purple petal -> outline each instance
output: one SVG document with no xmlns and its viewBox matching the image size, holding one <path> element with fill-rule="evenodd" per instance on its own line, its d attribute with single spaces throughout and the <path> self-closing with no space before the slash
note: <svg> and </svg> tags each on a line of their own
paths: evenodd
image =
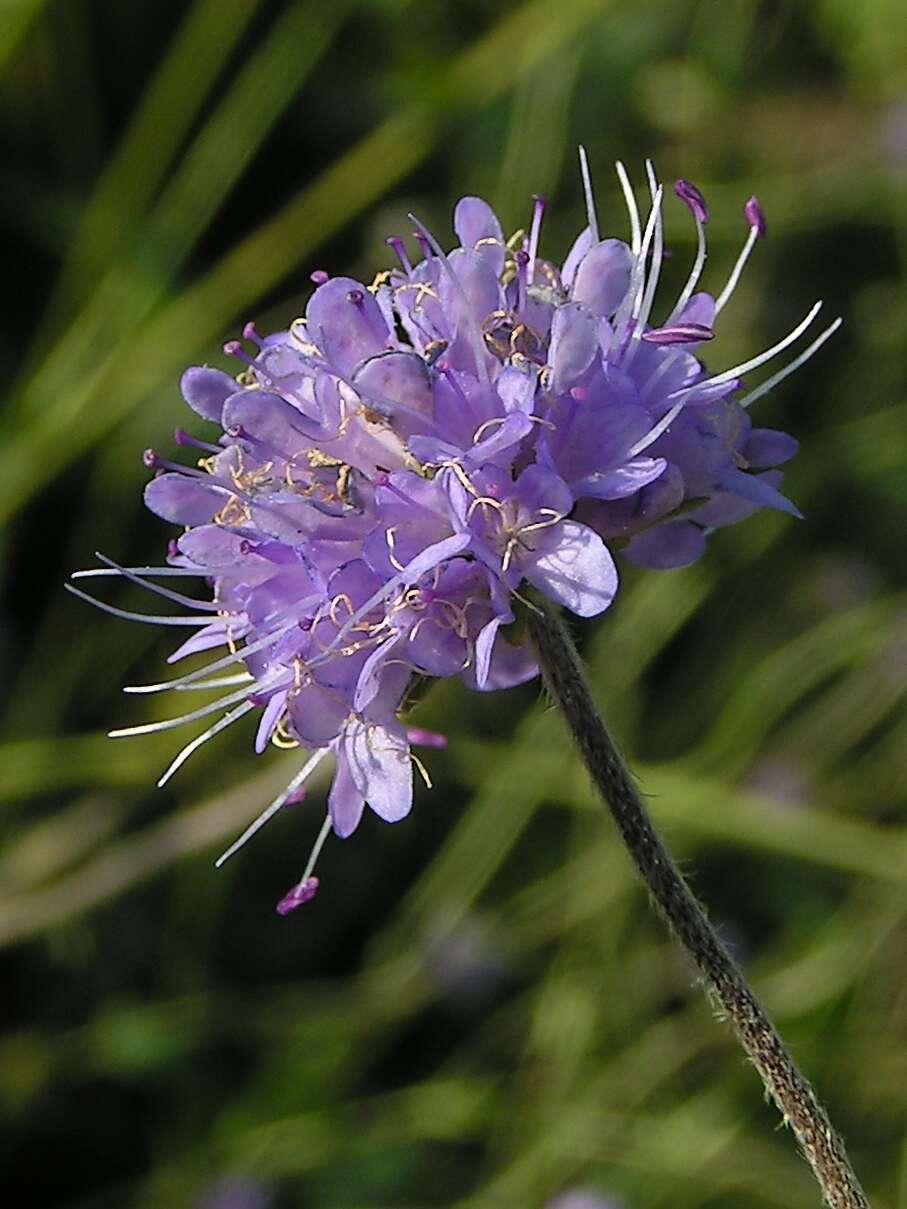
<svg viewBox="0 0 907 1209">
<path fill-rule="evenodd" d="M 579 265 L 573 283 L 571 294 L 573 300 L 585 303 L 595 314 L 603 318 L 613 315 L 618 309 L 628 290 L 633 263 L 632 253 L 625 243 L 616 239 L 607 239 L 597 244 L 589 250 Z"/>
<path fill-rule="evenodd" d="M 703 531 L 690 521 L 677 520 L 666 523 L 644 533 L 636 535 L 622 551 L 624 557 L 635 564 L 658 570 L 676 569 L 692 564 L 704 553 L 706 543 Z"/>
<path fill-rule="evenodd" d="M 242 538 L 218 525 L 200 525 L 181 535 L 177 542 L 179 551 L 197 565 L 211 568 L 235 566 L 247 557 L 248 544 Z"/>
<path fill-rule="evenodd" d="M 367 398 L 374 396 L 377 402 L 386 406 L 390 403 L 389 414 L 393 415 L 393 402 L 399 402 L 411 411 L 422 413 L 430 418 L 432 401 L 431 383 L 425 361 L 419 354 L 402 352 L 387 352 L 373 357 L 361 364 L 353 376 L 353 383 L 359 393 Z"/>
<path fill-rule="evenodd" d="M 666 459 L 640 457 L 614 469 L 589 475 L 583 479 L 571 484 L 574 495 L 604 500 L 616 500 L 632 495 L 662 475 L 667 466 Z"/>
<path fill-rule="evenodd" d="M 732 468 L 725 471 L 718 476 L 718 483 L 725 489 L 759 506 L 768 507 L 787 513 L 801 520 L 803 515 L 796 506 L 762 476 L 754 475 Z"/>
<path fill-rule="evenodd" d="M 468 196 L 461 199 L 457 204 L 454 211 L 453 225 L 462 247 L 469 251 L 475 250 L 488 261 L 496 277 L 500 276 L 505 261 L 505 249 L 503 233 L 499 220 L 490 206 L 483 200 L 477 197 Z"/>
<path fill-rule="evenodd" d="M 547 595 L 581 617 L 595 616 L 605 610 L 611 603 L 617 590 L 618 578 L 613 559 L 600 537 L 587 526 L 568 520 L 552 527 L 546 550 L 531 562 L 527 561 L 524 572 L 527 579 Z"/>
<path fill-rule="evenodd" d="M 328 809 L 331 816 L 334 831 L 340 838 L 346 838 L 354 832 L 361 819 L 365 803 L 364 797 L 356 785 L 342 749 L 338 752 L 337 764 L 328 800 Z"/>
<path fill-rule="evenodd" d="M 183 373 L 180 384 L 181 393 L 191 408 L 206 419 L 220 423 L 224 403 L 227 397 L 237 390 L 236 380 L 222 370 L 205 366 L 203 367 L 190 367 Z"/>
<path fill-rule="evenodd" d="M 409 813 L 412 803 L 412 768 L 404 728 L 364 724 L 354 720 L 347 726 L 341 741 L 352 779 L 369 806 L 384 820 L 390 822 L 399 821 Z"/>
<path fill-rule="evenodd" d="M 561 274 L 562 283 L 568 290 L 572 287 L 578 267 L 592 246 L 593 240 L 592 233 L 588 225 L 582 231 L 574 242 L 564 262 Z"/>
<path fill-rule="evenodd" d="M 557 308 L 552 319 L 552 331 L 549 349 L 548 362 L 552 369 L 552 388 L 555 394 L 562 394 L 578 381 L 591 365 L 599 349 L 599 319 L 593 311 L 580 302 L 570 302 Z"/>
<path fill-rule="evenodd" d="M 220 509 L 227 503 L 229 496 L 224 490 L 209 485 L 202 480 L 174 472 L 169 472 L 157 476 L 146 485 L 144 493 L 145 504 L 155 514 L 172 523 L 189 526 L 202 525 L 211 522 Z"/>
<path fill-rule="evenodd" d="M 755 429 L 750 432 L 743 455 L 750 466 L 758 468 L 777 466 L 787 461 L 797 453 L 800 444 L 792 436 L 780 431 L 768 429 Z"/>
<path fill-rule="evenodd" d="M 311 339 L 323 352 L 326 358 L 342 372 L 347 373 L 365 359 L 387 350 L 391 337 L 379 306 L 365 286 L 351 278 L 339 277 L 330 280 L 316 289 L 309 301 L 306 311 L 307 328 Z"/>
</svg>

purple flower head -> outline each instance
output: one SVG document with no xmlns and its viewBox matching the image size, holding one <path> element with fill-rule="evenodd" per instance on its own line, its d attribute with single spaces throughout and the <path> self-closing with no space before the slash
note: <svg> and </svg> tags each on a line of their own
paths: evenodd
<svg viewBox="0 0 907 1209">
<path fill-rule="evenodd" d="M 161 785 L 201 746 L 249 712 L 257 716 L 256 749 L 299 746 L 309 753 L 296 777 L 219 859 L 228 860 L 269 818 L 305 796 L 304 782 L 324 759 L 334 768 L 324 819 L 302 878 L 276 906 L 285 915 L 315 896 L 315 860 L 329 834 L 349 836 L 367 808 L 388 822 L 404 818 L 412 807 L 415 770 L 429 778 L 411 745 L 442 746 L 444 739 L 406 725 L 413 680 L 458 676 L 476 692 L 517 685 L 537 674 L 532 655 L 512 634 L 527 584 L 584 618 L 606 611 L 619 587 L 614 553 L 654 568 L 682 566 L 701 556 L 709 533 L 766 506 L 797 514 L 780 490 L 781 466 L 797 449 L 788 435 L 751 426 L 749 406 L 816 352 L 837 322 L 761 383 L 742 393 L 742 378 L 784 354 L 813 324 L 818 304 L 788 336 L 737 366 L 712 371 L 700 358 L 766 224 L 755 198 L 747 202 L 748 237 L 727 282 L 716 295 L 700 291 L 708 209 L 698 188 L 680 180 L 674 190 L 696 221 L 697 251 L 681 294 L 665 307 L 658 302 L 665 192 L 648 164 L 649 214 L 640 216 L 626 170 L 617 166 L 630 218 L 630 240 L 600 236 L 588 165 L 581 155 L 587 221 L 561 265 L 542 256 L 543 200 L 534 198 L 527 235 L 507 239 L 493 210 L 478 197 L 462 198 L 453 212 L 456 245 L 448 250 L 413 216 L 414 239 L 388 238 L 398 263 L 370 285 L 316 269 L 304 317 L 265 337 L 250 323 L 225 349 L 242 364 L 238 377 L 208 366 L 189 368 L 180 380 L 184 400 L 210 431 L 200 438 L 178 429 L 175 442 L 202 455 L 193 466 L 147 451 L 147 506 L 180 529 L 161 567 L 127 568 L 108 560 L 83 576 L 119 574 L 176 607 L 160 614 L 135 614 L 100 604 L 115 615 L 184 631 L 170 662 L 207 651 L 207 666 L 129 692 L 201 689 L 214 696 L 179 717 L 111 732 L 135 736 L 206 719 L 207 728 L 181 750 L 161 778 Z M 208 587 L 209 595 L 176 590 L 182 579 Z"/>
</svg>

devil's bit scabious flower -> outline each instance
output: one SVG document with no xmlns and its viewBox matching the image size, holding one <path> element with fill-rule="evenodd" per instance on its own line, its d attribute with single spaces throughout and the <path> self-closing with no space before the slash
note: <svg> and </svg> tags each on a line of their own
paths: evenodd
<svg viewBox="0 0 907 1209">
<path fill-rule="evenodd" d="M 737 366 L 711 373 L 699 355 L 766 225 L 755 197 L 744 206 L 749 235 L 729 279 L 716 295 L 699 291 L 709 210 L 699 189 L 683 180 L 674 189 L 695 222 L 698 251 L 678 299 L 654 317 L 663 252 L 663 189 L 647 164 L 650 207 L 644 225 L 622 164 L 617 169 L 630 214 L 631 242 L 600 237 L 587 164 L 581 153 L 588 221 L 560 266 L 541 257 L 540 233 L 545 203 L 536 197 L 528 233 L 506 239 L 491 207 L 476 197 L 462 198 L 452 216 L 458 245 L 446 253 L 418 219 L 410 250 L 398 236 L 387 240 L 400 262 L 368 285 L 317 271 L 305 314 L 284 331 L 261 338 L 252 324 L 224 350 L 245 364 L 237 378 L 210 366 L 187 369 L 180 385 L 188 406 L 217 429 L 207 441 L 177 430 L 176 442 L 201 452 L 197 465 L 175 464 L 147 450 L 145 463 L 157 472 L 144 493 L 149 509 L 181 529 L 162 568 L 106 566 L 79 575 L 118 574 L 185 608 L 182 614 L 156 617 L 100 606 L 117 615 L 192 630 L 170 659 L 223 650 L 198 671 L 127 691 L 218 689 L 215 700 L 178 718 L 112 732 L 115 736 L 144 734 L 212 717 L 216 720 L 179 753 L 159 782 L 164 784 L 195 750 L 247 713 L 259 713 L 256 745 L 302 746 L 310 753 L 298 775 L 221 858 L 223 862 L 284 805 L 299 798 L 307 775 L 330 753 L 335 765 L 326 818 L 300 881 L 277 905 L 284 915 L 315 895 L 314 862 L 330 830 L 349 837 L 367 806 L 388 822 L 407 816 L 413 797 L 413 744 L 436 746 L 444 739 L 408 728 L 401 718 L 414 677 L 459 677 L 478 692 L 516 685 L 537 674 L 532 652 L 508 633 L 524 581 L 580 617 L 607 610 L 619 585 L 612 551 L 655 569 L 685 566 L 701 556 L 709 533 L 764 506 L 798 514 L 780 490 L 781 465 L 795 453 L 797 443 L 784 433 L 751 427 L 748 406 L 812 355 L 836 328 L 838 320 L 766 381 L 742 394 L 742 376 L 780 356 L 813 324 L 819 304 L 780 342 Z M 198 577 L 210 584 L 211 600 L 198 600 L 154 581 Z"/>
</svg>

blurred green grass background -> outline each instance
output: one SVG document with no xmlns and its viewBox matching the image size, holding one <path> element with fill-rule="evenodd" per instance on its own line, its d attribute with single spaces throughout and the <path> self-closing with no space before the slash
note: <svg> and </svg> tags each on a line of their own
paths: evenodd
<svg viewBox="0 0 907 1209">
<path fill-rule="evenodd" d="M 158 561 L 168 533 L 141 508 L 142 448 L 169 449 L 172 426 L 189 422 L 175 385 L 186 362 L 224 363 L 218 346 L 249 318 L 274 329 L 302 310 L 315 267 L 372 277 L 413 208 L 441 234 L 457 196 L 476 191 L 497 206 L 509 231 L 526 222 L 533 191 L 550 197 L 544 248 L 557 260 L 582 222 L 575 144 L 586 143 L 595 171 L 602 227 L 623 236 L 626 224 L 610 165 L 620 156 L 640 183 L 647 154 L 667 181 L 686 175 L 704 188 L 714 212 L 706 285 L 720 286 L 743 237 L 742 201 L 758 192 L 771 224 L 709 356 L 726 365 L 782 336 L 818 296 L 847 323 L 811 366 L 759 404 L 760 423 L 793 431 L 804 445 L 786 480 L 806 522 L 768 514 L 717 535 L 702 563 L 672 575 L 625 570 L 619 604 L 578 633 L 603 707 L 640 773 L 655 816 L 847 1138 L 876 1209 L 907 1205 L 907 826 L 907 392 L 907 20 L 899 0 L 637 0 L 500 0 L 0 0 L 0 231 L 4 267 L 0 487 L 3 545 L 0 915 L 0 1107 L 4 1184 L 14 1209 L 290 1209 L 538 1209 L 559 1191 L 582 1184 L 628 1209 L 807 1209 L 818 1201 L 804 1164 L 647 904 L 554 715 L 533 686 L 488 700 L 445 682 L 420 707 L 418 720 L 451 735 L 410 820 L 394 829 L 368 819 L 353 840 L 328 846 L 318 900 L 288 920 L 275 917 L 274 901 L 298 877 L 320 808 L 289 811 L 219 874 L 211 861 L 296 765 L 291 754 L 253 758 L 248 729 L 206 747 L 164 793 L 152 787 L 179 736 L 112 744 L 103 730 L 153 716 L 120 685 L 159 677 L 168 636 L 95 614 L 61 592 L 62 579 L 99 549 L 124 562 Z M 691 227 L 679 205 L 669 211 L 670 274 L 681 279 L 692 252 Z"/>
</svg>

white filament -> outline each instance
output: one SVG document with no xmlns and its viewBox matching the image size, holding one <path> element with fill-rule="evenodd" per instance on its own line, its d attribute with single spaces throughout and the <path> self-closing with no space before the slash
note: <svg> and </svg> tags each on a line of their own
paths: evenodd
<svg viewBox="0 0 907 1209">
<path fill-rule="evenodd" d="M 250 702 L 246 701 L 223 717 L 184 747 L 156 783 L 159 788 L 163 787 L 196 750 L 216 735 L 256 707 Z"/>
<path fill-rule="evenodd" d="M 104 612 L 122 619 L 141 623 L 171 626 L 202 626 L 210 624 L 211 620 L 210 616 L 196 617 L 186 617 L 162 615 L 149 615 L 121 609 L 94 598 L 68 583 L 63 586 L 70 593 Z"/>
<path fill-rule="evenodd" d="M 248 697 L 248 686 L 245 687 L 181 716 L 126 728 L 121 728 L 109 732 L 108 737 L 112 738 L 131 737 L 159 732 L 176 728 L 201 719 L 221 709 L 227 708 Z M 269 678 L 263 678 L 259 683 L 260 692 L 275 687 L 278 678 L 273 675 Z"/>
<path fill-rule="evenodd" d="M 588 225 L 593 245 L 599 243 L 599 231 L 591 179 L 586 151 L 584 146 L 580 145 L 579 150 L 580 167 L 585 199 Z"/>
<path fill-rule="evenodd" d="M 746 408 L 773 389 L 776 385 L 782 381 L 808 361 L 842 324 L 842 318 L 838 317 L 800 354 L 788 365 L 774 374 L 759 386 L 744 396 L 738 401 L 741 407 Z"/>
<path fill-rule="evenodd" d="M 639 213 L 636 201 L 628 175 L 622 162 L 617 161 L 615 167 L 628 210 L 631 226 L 631 250 L 635 257 L 639 255 L 641 244 L 641 225 Z"/>
<path fill-rule="evenodd" d="M 736 287 L 753 248 L 759 237 L 759 232 L 757 226 L 751 226 L 746 240 L 733 269 L 726 285 L 716 300 L 715 307 L 715 315 L 719 314 L 729 300 Z"/>
<path fill-rule="evenodd" d="M 322 748 L 313 753 L 306 763 L 285 788 L 243 832 L 235 842 L 219 856 L 214 867 L 219 868 L 247 843 L 284 805 L 291 796 L 305 781 L 317 765 L 328 752 L 329 748 Z M 303 881 L 310 875 L 311 867 L 303 876 Z"/>
</svg>

